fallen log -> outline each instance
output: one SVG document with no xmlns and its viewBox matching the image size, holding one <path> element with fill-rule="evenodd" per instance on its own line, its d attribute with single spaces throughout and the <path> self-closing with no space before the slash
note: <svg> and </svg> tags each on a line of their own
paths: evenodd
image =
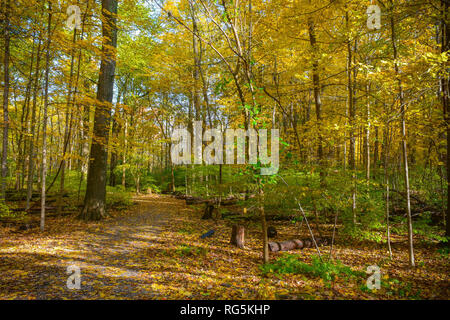
<svg viewBox="0 0 450 320">
<path fill-rule="evenodd" d="M 186 200 L 186 205 L 201 204 L 209 202 L 210 201 L 205 199 L 194 197 L 186 197 L 185 202 Z"/>
<path fill-rule="evenodd" d="M 246 215 L 242 215 L 242 213 L 230 212 L 226 212 L 228 213 L 223 213 L 222 216 L 224 218 L 233 219 L 237 219 L 245 221 L 258 221 L 260 220 L 260 216 L 256 214 Z M 266 215 L 266 220 L 269 221 L 290 221 L 294 218 L 293 217 L 289 215 Z"/>
<path fill-rule="evenodd" d="M 213 205 L 228 206 L 237 204 L 238 201 L 239 200 L 233 197 L 229 197 L 224 199 L 217 198 L 207 199 L 192 196 L 188 196 L 181 194 L 178 195 L 174 195 L 175 198 L 179 199 L 183 199 L 185 200 L 187 205 L 196 204 L 201 204 L 205 203 Z"/>
<path fill-rule="evenodd" d="M 220 205 L 223 206 L 228 206 L 237 204 L 237 199 L 224 199 L 220 201 Z"/>
<path fill-rule="evenodd" d="M 309 239 L 302 240 L 298 239 L 292 239 L 294 240 L 290 240 L 279 242 L 269 242 L 268 244 L 270 252 L 286 251 L 293 250 L 297 249 L 310 248 L 314 246 L 313 241 Z M 328 244 L 328 240 L 324 238 L 316 238 L 317 245 L 319 246 L 326 245 Z"/>
</svg>

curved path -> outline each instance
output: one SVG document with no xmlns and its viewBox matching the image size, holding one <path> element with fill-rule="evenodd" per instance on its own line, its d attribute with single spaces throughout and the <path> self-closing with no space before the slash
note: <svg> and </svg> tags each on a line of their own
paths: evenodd
<svg viewBox="0 0 450 320">
<path fill-rule="evenodd" d="M 72 233 L 65 231 L 58 234 L 51 231 L 45 236 L 40 236 L 38 232 L 34 232 L 25 237 L 14 239 L 0 239 L 0 299 L 100 299 L 104 298 L 145 299 L 159 298 L 152 288 L 152 273 L 146 271 L 146 266 L 152 257 L 151 248 L 167 223 L 170 216 L 178 211 L 182 202 L 169 197 L 159 196 L 146 196 L 134 199 L 137 204 L 130 213 L 82 228 L 78 228 Z M 70 265 L 80 269 L 80 289 L 68 289 L 67 282 L 75 284 L 74 280 L 67 280 L 75 272 L 66 270 Z"/>
</svg>

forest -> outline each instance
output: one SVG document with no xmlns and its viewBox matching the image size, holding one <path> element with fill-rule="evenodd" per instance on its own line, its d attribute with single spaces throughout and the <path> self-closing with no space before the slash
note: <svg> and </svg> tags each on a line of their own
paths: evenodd
<svg viewBox="0 0 450 320">
<path fill-rule="evenodd" d="M 0 300 L 37 299 L 326 300 L 449 299 L 450 167 L 450 21 L 449 0 L 45 0 L 2 0 L 0 10 L 1 143 L 0 212 Z"/>
</svg>

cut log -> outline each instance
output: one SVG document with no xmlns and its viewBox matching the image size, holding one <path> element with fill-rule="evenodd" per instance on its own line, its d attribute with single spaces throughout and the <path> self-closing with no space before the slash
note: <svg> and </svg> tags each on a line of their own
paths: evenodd
<svg viewBox="0 0 450 320">
<path fill-rule="evenodd" d="M 230 243 L 238 247 L 239 248 L 243 249 L 245 244 L 245 229 L 243 225 L 233 225 L 232 228 L 232 233 Z"/>
<path fill-rule="evenodd" d="M 198 204 L 206 203 L 216 205 L 220 204 L 222 206 L 228 206 L 237 204 L 238 199 L 232 197 L 224 198 L 226 199 L 215 198 L 209 199 L 205 199 L 198 197 L 188 196 L 180 194 L 181 195 L 174 195 L 175 198 L 180 199 L 185 199 L 187 205 Z"/>
<path fill-rule="evenodd" d="M 301 249 L 303 249 L 304 245 L 303 241 L 298 239 L 294 239 L 293 242 L 295 242 L 296 246 L 296 248 Z"/>
<path fill-rule="evenodd" d="M 203 198 L 192 197 L 188 197 L 184 200 L 186 201 L 186 205 L 200 204 L 208 202 L 210 200 L 201 199 Z"/>
<path fill-rule="evenodd" d="M 221 200 L 220 205 L 223 206 L 229 206 L 237 204 L 237 199 L 223 199 L 225 200 Z"/>
<path fill-rule="evenodd" d="M 309 239 L 302 240 L 296 239 L 292 239 L 294 240 L 289 240 L 281 242 L 269 242 L 269 248 L 271 252 L 283 251 L 287 251 L 297 249 L 310 248 L 314 246 L 313 241 Z M 318 245 L 319 246 L 323 245 L 327 245 L 328 241 L 327 239 L 323 238 L 317 238 L 316 241 Z"/>
<path fill-rule="evenodd" d="M 268 245 L 270 251 L 273 252 L 281 251 L 281 250 L 280 246 L 278 242 L 269 242 Z"/>
</svg>

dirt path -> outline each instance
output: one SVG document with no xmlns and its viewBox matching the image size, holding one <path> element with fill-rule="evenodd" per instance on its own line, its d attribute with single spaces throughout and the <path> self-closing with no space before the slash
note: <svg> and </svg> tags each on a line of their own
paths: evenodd
<svg viewBox="0 0 450 320">
<path fill-rule="evenodd" d="M 416 239 L 417 268 L 411 269 L 408 265 L 406 238 L 398 236 L 393 244 L 394 260 L 388 260 L 385 245 L 374 242 L 358 242 L 338 233 L 334 253 L 344 264 L 364 273 L 368 265 L 379 265 L 382 271 L 384 287 L 375 293 L 364 290 L 366 277 L 349 278 L 341 275 L 331 287 L 317 277 L 301 273 L 297 274 L 263 276 L 261 272 L 261 232 L 258 225 L 248 226 L 246 236 L 246 249 L 242 250 L 230 245 L 231 227 L 227 221 L 202 220 L 201 208 L 186 207 L 184 201 L 168 196 L 153 196 L 136 198 L 136 205 L 116 213 L 114 217 L 99 222 L 87 223 L 77 220 L 70 216 L 48 219 L 46 232 L 42 233 L 35 229 L 17 233 L 0 227 L 0 299 L 274 299 L 384 299 L 403 298 L 449 299 L 449 269 L 448 258 Z M 278 229 L 278 240 L 309 237 L 307 229 L 299 230 L 292 222 L 270 222 Z M 81 275 L 81 289 L 69 289 L 67 285 L 69 275 L 66 269 L 71 266 L 79 267 Z M 301 261 L 310 264 L 316 252 L 314 247 L 295 252 Z M 210 230 L 215 230 L 214 236 L 202 239 L 201 235 Z M 322 229 L 331 234 L 332 225 L 324 225 Z M 274 253 L 270 256 L 272 261 L 280 257 L 283 253 Z M 327 252 L 330 247 L 323 247 L 322 251 Z"/>
<path fill-rule="evenodd" d="M 75 227 L 75 231 L 67 234 L 67 229 L 74 230 L 70 225 L 64 231 L 54 227 L 44 237 L 35 231 L 27 235 L 19 236 L 15 239 L 0 239 L 0 298 L 73 299 L 87 299 L 109 297 L 133 299 L 134 298 L 157 298 L 151 285 L 152 274 L 145 271 L 152 257 L 148 253 L 167 224 L 170 215 L 176 213 L 181 202 L 169 197 L 153 196 L 135 198 L 137 205 L 132 209 L 132 213 L 105 221 L 101 223 Z M 69 275 L 66 269 L 70 266 L 80 267 L 81 277 L 81 289 L 70 289 L 66 286 Z"/>
</svg>

